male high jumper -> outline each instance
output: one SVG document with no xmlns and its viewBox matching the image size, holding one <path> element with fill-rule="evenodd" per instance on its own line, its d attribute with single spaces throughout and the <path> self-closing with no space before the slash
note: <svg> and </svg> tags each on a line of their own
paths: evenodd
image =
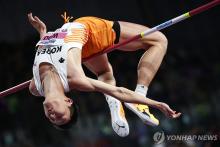
<svg viewBox="0 0 220 147">
<path fill-rule="evenodd" d="M 121 21 L 111 21 L 95 17 L 82 17 L 77 19 L 72 22 L 65 23 L 65 24 L 53 32 L 47 32 L 46 26 L 37 16 L 33 17 L 31 13 L 28 16 L 29 21 L 32 25 L 40 34 L 40 41 L 36 44 L 37 49 L 33 66 L 33 78 L 29 87 L 30 90 L 33 95 L 46 97 L 43 104 L 46 117 L 58 128 L 65 129 L 69 127 L 72 121 L 76 119 L 77 113 L 73 100 L 65 96 L 65 92 L 68 92 L 72 90 L 87 91 L 87 92 L 96 91 L 103 93 L 109 105 L 112 119 L 112 126 L 114 130 L 118 135 L 123 137 L 129 135 L 129 127 L 124 115 L 124 111 L 120 101 L 124 101 L 126 106 L 136 114 L 147 124 L 154 126 L 158 125 L 159 121 L 149 112 L 149 106 L 154 107 L 162 111 L 167 117 L 174 118 L 180 117 L 181 113 L 177 113 L 170 108 L 167 104 L 146 98 L 148 87 L 159 68 L 167 49 L 167 39 L 161 32 L 157 32 L 127 44 L 117 50 L 126 51 L 134 51 L 140 49 L 146 50 L 139 62 L 137 71 L 138 75 L 137 85 L 135 91 L 135 92 L 123 87 L 117 87 L 112 68 L 108 60 L 106 53 L 99 56 L 91 57 L 101 52 L 108 47 L 121 42 L 139 33 L 148 29 L 150 29 L 142 25 Z M 83 64 L 97 76 L 97 80 L 87 77 L 82 68 L 82 60 L 82 59 L 91 58 L 83 63 Z"/>
</svg>

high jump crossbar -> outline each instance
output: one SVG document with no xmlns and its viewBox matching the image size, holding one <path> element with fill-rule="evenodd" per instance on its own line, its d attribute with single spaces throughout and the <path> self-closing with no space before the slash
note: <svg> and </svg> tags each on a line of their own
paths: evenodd
<svg viewBox="0 0 220 147">
<path fill-rule="evenodd" d="M 139 39 L 144 37 L 145 36 L 150 34 L 168 27 L 186 19 L 200 13 L 205 11 L 216 6 L 220 4 L 220 0 L 214 0 L 210 2 L 192 10 L 188 12 L 176 17 L 158 25 L 139 34 L 126 40 L 125 41 L 118 44 L 116 44 L 105 49 L 101 52 L 93 55 L 87 58 L 82 58 L 83 62 L 87 61 L 92 58 L 100 55 L 106 53 L 110 52 L 116 49 L 117 48 L 122 46 L 131 42 Z M 6 96 L 17 92 L 23 90 L 23 89 L 28 87 L 31 81 L 32 80 L 29 80 L 20 84 L 0 92 L 0 98 L 4 97 Z"/>
</svg>

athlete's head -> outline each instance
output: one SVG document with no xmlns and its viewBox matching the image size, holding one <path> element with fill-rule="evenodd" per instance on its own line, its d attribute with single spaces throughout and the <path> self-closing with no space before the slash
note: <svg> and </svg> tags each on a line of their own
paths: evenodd
<svg viewBox="0 0 220 147">
<path fill-rule="evenodd" d="M 44 66 L 47 68 L 42 76 L 42 84 L 44 92 L 45 99 L 43 103 L 44 111 L 46 116 L 49 120 L 54 126 L 58 126 L 56 128 L 64 129 L 68 129 L 73 123 L 73 121 L 76 121 L 77 116 L 76 105 L 72 100 L 65 95 L 64 90 L 59 74 L 55 68 L 56 67 L 46 64 L 47 65 L 41 65 L 42 71 Z"/>
<path fill-rule="evenodd" d="M 57 128 L 63 130 L 69 129 L 76 121 L 77 119 L 77 107 L 75 103 L 73 103 L 72 99 L 69 98 L 64 95 L 60 97 L 48 98 L 43 102 L 43 105 L 45 113 L 46 116 L 53 125 Z"/>
</svg>

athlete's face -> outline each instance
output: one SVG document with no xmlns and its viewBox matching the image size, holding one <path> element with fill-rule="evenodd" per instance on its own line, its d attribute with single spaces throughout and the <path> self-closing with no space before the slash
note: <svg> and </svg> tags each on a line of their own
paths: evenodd
<svg viewBox="0 0 220 147">
<path fill-rule="evenodd" d="M 58 125 L 62 125 L 70 121 L 71 116 L 70 112 L 71 113 L 69 108 L 72 104 L 72 100 L 68 98 L 64 98 L 66 99 L 59 99 L 45 100 L 43 104 L 46 117 L 54 124 Z"/>
</svg>

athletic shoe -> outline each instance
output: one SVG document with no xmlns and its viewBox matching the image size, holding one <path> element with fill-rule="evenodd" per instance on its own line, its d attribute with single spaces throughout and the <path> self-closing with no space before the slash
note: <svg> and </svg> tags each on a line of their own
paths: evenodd
<svg viewBox="0 0 220 147">
<path fill-rule="evenodd" d="M 124 110 L 122 105 L 120 101 L 112 97 L 108 96 L 106 99 L 106 100 L 108 103 L 110 110 L 112 126 L 113 130 L 121 137 L 125 137 L 126 136 L 129 134 L 129 126 L 127 120 L 126 121 Z"/>
<path fill-rule="evenodd" d="M 147 105 L 136 104 L 128 103 L 124 103 L 126 107 L 132 111 L 146 124 L 153 126 L 158 126 L 159 124 L 159 120 L 155 118 L 153 114 L 150 113 L 149 108 Z"/>
</svg>

